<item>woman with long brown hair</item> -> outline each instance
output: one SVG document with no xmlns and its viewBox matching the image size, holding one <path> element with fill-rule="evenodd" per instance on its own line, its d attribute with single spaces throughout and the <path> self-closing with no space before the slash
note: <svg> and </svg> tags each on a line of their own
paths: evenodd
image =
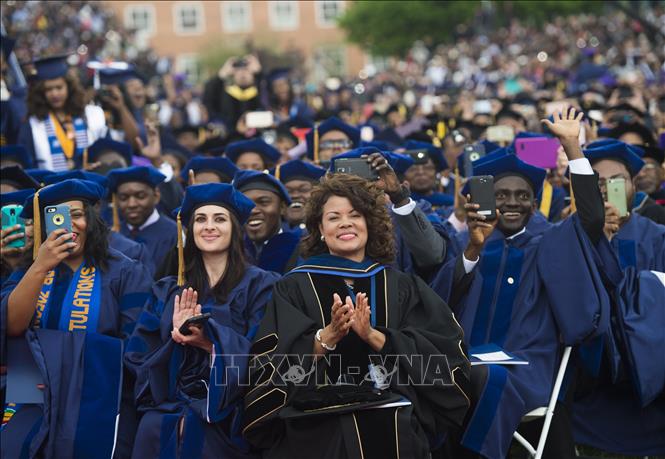
<svg viewBox="0 0 665 459">
<path fill-rule="evenodd" d="M 35 71 L 30 81 L 27 101 L 29 122 L 24 124 L 19 134 L 18 143 L 24 146 L 35 160 L 38 168 L 56 171 L 72 169 L 76 163 L 80 163 L 87 147 L 108 133 L 103 110 L 99 107 L 87 104 L 85 93 L 76 77 L 69 72 L 66 56 L 54 56 L 33 62 Z"/>
<path fill-rule="evenodd" d="M 152 298 L 147 303 L 129 343 L 125 360 L 128 368 L 136 377 L 136 405 L 143 414 L 137 432 L 133 457 L 224 457 L 234 458 L 251 456 L 249 447 L 240 437 L 241 402 L 246 382 L 247 360 L 252 339 L 278 276 L 245 263 L 242 224 L 246 221 L 255 204 L 229 184 L 210 183 L 188 187 L 177 219 L 187 224 L 187 235 L 184 247 L 179 236 L 179 274 L 161 279 L 154 285 Z M 193 316 L 200 316 L 195 325 L 188 325 Z M 200 314 L 210 313 L 209 319 L 201 319 Z"/>
<path fill-rule="evenodd" d="M 265 450 L 263 457 L 338 458 L 363 457 L 428 457 L 431 450 L 441 445 L 448 428 L 462 424 L 469 402 L 462 388 L 468 383 L 469 363 L 463 351 L 462 332 L 446 304 L 421 279 L 389 268 L 395 255 L 392 225 L 385 203 L 384 192 L 374 183 L 353 175 L 333 174 L 325 177 L 313 191 L 306 207 L 306 223 L 308 234 L 302 243 L 306 260 L 277 283 L 253 345 L 250 363 L 250 387 L 245 400 L 245 436 L 254 446 Z M 375 404 L 392 402 L 381 408 Z"/>
</svg>

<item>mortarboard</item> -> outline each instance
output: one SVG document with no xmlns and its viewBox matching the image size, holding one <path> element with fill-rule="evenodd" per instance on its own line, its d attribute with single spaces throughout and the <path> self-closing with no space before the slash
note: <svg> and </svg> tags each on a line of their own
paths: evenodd
<svg viewBox="0 0 665 459">
<path fill-rule="evenodd" d="M 33 164 L 32 158 L 25 147 L 21 145 L 6 145 L 1 147 L 0 148 L 0 158 L 4 160 L 5 159 L 12 159 L 18 162 L 26 169 L 31 168 Z"/>
<path fill-rule="evenodd" d="M 244 153 L 251 152 L 257 153 L 263 158 L 265 163 L 274 164 L 279 160 L 281 155 L 277 149 L 271 146 L 261 139 L 250 139 L 229 144 L 226 148 L 225 151 L 226 156 L 234 163 L 236 163 L 240 155 Z"/>
<path fill-rule="evenodd" d="M 97 173 L 79 170 L 70 170 L 72 171 L 55 172 L 44 177 L 44 184 L 49 185 L 66 180 L 72 179 L 85 180 L 97 183 L 106 190 L 108 186 L 108 181 L 107 177 Z"/>
<path fill-rule="evenodd" d="M 515 155 L 507 153 L 506 149 L 503 148 L 472 163 L 474 176 L 487 175 L 492 175 L 496 181 L 505 176 L 511 176 L 515 175 L 524 178 L 530 185 L 534 192 L 534 196 L 537 196 L 541 191 L 546 174 L 545 170 L 528 164 L 524 162 Z M 468 184 L 464 186 L 463 194 L 468 194 Z"/>
<path fill-rule="evenodd" d="M 34 169 L 25 169 L 25 172 L 36 181 L 41 184 L 45 183 L 44 182 L 45 177 L 53 173 L 53 171 L 44 169 L 32 168 Z"/>
<path fill-rule="evenodd" d="M 314 127 L 306 136 L 307 150 L 307 157 L 318 163 L 319 138 L 328 132 L 335 130 L 341 131 L 346 134 L 353 144 L 353 147 L 357 147 L 360 141 L 360 130 L 345 123 L 336 117 L 330 117 L 319 125 Z"/>
<path fill-rule="evenodd" d="M 132 148 L 130 144 L 126 142 L 115 141 L 115 140 L 108 138 L 100 138 L 93 143 L 88 149 L 88 162 L 96 162 L 103 153 L 110 151 L 116 152 L 122 156 L 126 161 L 127 166 L 132 164 Z"/>
<path fill-rule="evenodd" d="M 381 151 L 373 147 L 360 147 L 335 156 L 331 158 L 330 169 L 333 172 L 335 160 L 343 158 L 358 158 L 364 155 L 368 156 L 373 153 L 379 153 L 383 155 L 395 172 L 396 174 L 401 175 L 405 173 L 414 163 L 414 159 L 407 155 L 384 151 Z"/>
<path fill-rule="evenodd" d="M 55 79 L 66 76 L 69 67 L 67 60 L 70 55 L 58 55 L 56 56 L 51 56 L 33 61 L 34 71 L 36 72 L 31 76 L 36 80 L 41 81 Z"/>
<path fill-rule="evenodd" d="M 594 142 L 582 151 L 592 164 L 595 162 L 605 159 L 618 161 L 624 164 L 633 178 L 641 169 L 644 165 L 644 161 L 641 159 L 640 150 L 638 148 L 623 142 L 617 140 L 613 141 L 602 141 Z"/>
<path fill-rule="evenodd" d="M 189 186 L 186 190 L 182 205 L 177 211 L 176 215 L 177 229 L 178 271 L 178 286 L 184 286 L 184 271 L 185 267 L 184 258 L 184 250 L 182 224 L 183 219 L 187 224 L 190 221 L 196 209 L 204 205 L 212 204 L 221 206 L 233 212 L 242 226 L 247 220 L 252 210 L 255 206 L 252 200 L 247 197 L 230 184 L 208 183 L 210 184 L 193 185 Z"/>
<path fill-rule="evenodd" d="M 271 175 L 266 173 L 252 170 L 239 170 L 235 175 L 232 183 L 235 188 L 244 193 L 245 192 L 254 189 L 264 190 L 272 192 L 276 194 L 289 205 L 291 204 L 291 199 L 285 187 L 281 182 Z"/>
<path fill-rule="evenodd" d="M 219 176 L 221 181 L 225 183 L 230 183 L 238 169 L 228 158 L 222 157 L 217 157 L 195 156 L 188 161 L 181 171 L 181 178 L 184 183 L 190 183 L 190 171 L 197 173 L 205 171 L 213 172 Z"/>
<path fill-rule="evenodd" d="M 279 79 L 287 79 L 289 78 L 290 68 L 277 68 L 270 71 L 267 76 L 267 80 L 271 83 Z"/>
<path fill-rule="evenodd" d="M 641 158 L 650 158 L 654 160 L 659 164 L 665 163 L 665 150 L 656 146 L 638 145 L 632 145 L 635 147 L 641 148 L 644 152 Z"/>
<path fill-rule="evenodd" d="M 485 148 L 486 155 L 501 148 L 501 146 L 493 142 L 489 141 L 485 139 L 482 139 L 479 143 L 483 145 Z"/>
<path fill-rule="evenodd" d="M 34 234 L 33 259 L 36 258 L 42 240 L 41 225 L 42 210 L 46 206 L 73 200 L 82 200 L 94 204 L 105 196 L 105 189 L 97 183 L 85 180 L 69 179 L 45 187 L 37 191 L 27 198 L 25 202 L 21 217 L 25 219 L 33 218 L 34 224 Z"/>
<path fill-rule="evenodd" d="M 312 182 L 316 182 L 327 173 L 325 169 L 310 163 L 295 159 L 279 165 L 273 170 L 271 171 L 272 175 L 283 183 L 286 183 L 292 180 L 303 180 Z"/>
<path fill-rule="evenodd" d="M 9 166 L 0 169 L 0 181 L 11 185 L 20 190 L 23 189 L 36 189 L 40 187 L 40 182 L 31 177 L 25 170 L 18 166 Z"/>
<path fill-rule="evenodd" d="M 115 68 L 103 68 L 99 70 L 100 83 L 104 85 L 120 85 L 131 79 L 137 79 L 144 81 L 143 77 L 132 64 L 127 64 L 127 68 L 123 69 Z"/>
<path fill-rule="evenodd" d="M 4 193 L 0 194 L 0 208 L 10 204 L 23 205 L 27 198 L 31 196 L 35 193 L 36 189 L 34 188 L 26 188 L 14 192 Z"/>
<path fill-rule="evenodd" d="M 433 161 L 438 171 L 442 171 L 448 167 L 447 163 L 440 148 L 437 147 L 430 143 L 411 140 L 409 140 L 404 143 L 403 148 L 411 153 L 408 154 L 413 158 L 415 163 L 424 160 L 428 157 Z"/>
</svg>

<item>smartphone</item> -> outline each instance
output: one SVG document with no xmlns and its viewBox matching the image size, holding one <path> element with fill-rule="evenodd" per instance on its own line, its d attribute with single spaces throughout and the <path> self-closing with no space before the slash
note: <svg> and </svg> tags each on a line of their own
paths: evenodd
<svg viewBox="0 0 665 459">
<path fill-rule="evenodd" d="M 488 141 L 500 143 L 501 142 L 508 143 L 512 142 L 515 136 L 514 130 L 511 126 L 501 125 L 495 125 L 487 128 L 487 139 Z"/>
<path fill-rule="evenodd" d="M 477 211 L 478 214 L 485 216 L 488 220 L 492 220 L 496 218 L 496 203 L 494 191 L 494 183 L 493 176 L 487 175 L 482 176 L 474 176 L 469 178 L 469 186 L 472 202 L 480 205 L 480 207 Z"/>
<path fill-rule="evenodd" d="M 472 163 L 477 160 L 485 156 L 486 152 L 483 144 L 478 143 L 474 144 L 466 145 L 463 150 L 462 157 L 462 172 L 465 177 L 471 177 L 473 174 L 473 167 Z"/>
<path fill-rule="evenodd" d="M 102 98 L 113 98 L 113 94 L 114 94 L 111 88 L 107 85 L 102 85 L 99 91 L 99 96 Z"/>
<path fill-rule="evenodd" d="M 272 127 L 274 123 L 274 117 L 272 111 L 254 111 L 246 113 L 245 123 L 248 128 L 262 129 Z"/>
<path fill-rule="evenodd" d="M 2 230 L 17 225 L 21 225 L 20 229 L 11 232 L 9 235 L 17 233 L 25 233 L 25 228 L 24 219 L 19 216 L 23 209 L 23 206 L 19 205 L 11 204 L 2 207 L 1 211 L 2 215 Z M 25 235 L 23 238 L 15 240 L 7 244 L 7 247 L 20 248 L 25 246 Z"/>
<path fill-rule="evenodd" d="M 190 331 L 190 326 L 195 326 L 202 327 L 204 323 L 208 321 L 211 317 L 211 313 L 201 313 L 203 314 L 196 315 L 189 318 L 180 326 L 179 331 L 181 334 L 187 336 L 192 334 L 191 329 Z"/>
<path fill-rule="evenodd" d="M 58 229 L 64 229 L 68 232 L 72 232 L 72 226 L 69 205 L 64 204 L 60 204 L 55 206 L 47 206 L 44 208 L 46 237 L 48 238 L 49 234 Z"/>
<path fill-rule="evenodd" d="M 366 158 L 339 158 L 334 161 L 334 173 L 344 173 L 359 176 L 369 181 L 378 179 L 378 175 L 376 171 L 370 167 L 371 165 Z"/>
<path fill-rule="evenodd" d="M 557 164 L 558 149 L 560 145 L 559 139 L 541 137 L 537 138 L 520 138 L 515 141 L 516 156 L 526 163 L 540 168 L 555 169 Z"/>
<path fill-rule="evenodd" d="M 628 214 L 626 192 L 625 179 L 623 178 L 608 179 L 606 186 L 607 192 L 607 202 L 611 203 L 617 208 L 620 217 L 624 217 Z"/>
</svg>

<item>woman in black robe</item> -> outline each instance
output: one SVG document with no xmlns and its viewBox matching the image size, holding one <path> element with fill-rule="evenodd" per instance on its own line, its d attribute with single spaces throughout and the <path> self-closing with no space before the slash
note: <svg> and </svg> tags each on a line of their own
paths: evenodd
<svg viewBox="0 0 665 459">
<path fill-rule="evenodd" d="M 250 366 L 250 387 L 245 399 L 245 437 L 256 447 L 264 450 L 264 457 L 314 457 L 318 458 L 371 457 L 425 457 L 444 442 L 449 429 L 461 425 L 469 404 L 464 388 L 468 386 L 469 365 L 462 342 L 462 331 L 447 305 L 419 278 L 390 269 L 395 251 L 391 224 L 383 193 L 375 184 L 351 175 L 328 175 L 313 192 L 307 207 L 306 223 L 308 235 L 303 241 L 306 260 L 277 283 L 252 347 Z M 369 400 L 380 399 L 376 389 L 399 400 L 394 406 L 368 408 Z"/>
</svg>

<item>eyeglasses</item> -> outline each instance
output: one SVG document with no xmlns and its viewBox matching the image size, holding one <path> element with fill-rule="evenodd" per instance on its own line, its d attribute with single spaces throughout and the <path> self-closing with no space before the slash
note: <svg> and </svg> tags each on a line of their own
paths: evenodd
<svg viewBox="0 0 665 459">
<path fill-rule="evenodd" d="M 354 144 L 349 140 L 327 140 L 320 143 L 320 149 L 325 149 L 346 148 L 351 148 Z"/>
</svg>

